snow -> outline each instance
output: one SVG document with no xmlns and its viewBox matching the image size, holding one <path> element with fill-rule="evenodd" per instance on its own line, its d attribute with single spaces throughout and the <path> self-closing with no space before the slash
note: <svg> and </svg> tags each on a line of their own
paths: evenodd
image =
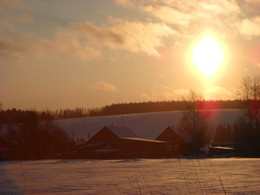
<svg viewBox="0 0 260 195">
<path fill-rule="evenodd" d="M 112 132 L 119 137 L 140 137 L 138 136 L 131 130 L 129 128 L 125 126 L 116 126 L 112 125 L 114 126 L 106 126 L 106 128 L 110 130 Z"/>
<path fill-rule="evenodd" d="M 0 162 L 0 194 L 95 194 L 156 194 L 256 194 L 260 194 L 260 159 L 222 158 L 224 159 L 143 159 L 121 160 L 53 160 L 31 161 L 18 161 Z"/>
<path fill-rule="evenodd" d="M 140 138 L 126 138 L 122 137 L 121 139 L 128 140 L 141 141 L 145 142 L 160 143 L 167 143 L 169 142 L 163 141 L 150 139 Z"/>
<path fill-rule="evenodd" d="M 177 126 L 180 119 L 182 115 L 183 111 L 173 111 L 169 112 L 163 112 L 145 113 L 135 114 L 121 115 L 105 116 L 93 117 L 89 117 L 70 119 L 56 120 L 55 123 L 57 125 L 62 129 L 66 131 L 70 135 L 72 135 L 73 128 L 75 133 L 75 139 L 76 137 L 88 139 L 88 136 L 92 137 L 102 128 L 105 126 L 111 126 L 112 124 L 116 126 L 126 126 L 130 129 L 141 138 L 154 139 L 163 131 L 169 126 Z M 214 129 L 214 125 L 221 123 L 228 123 L 233 124 L 237 120 L 239 116 L 243 114 L 243 111 L 235 109 L 234 110 L 230 109 L 231 110 L 207 110 L 210 116 L 209 119 L 209 123 L 213 126 L 210 128 Z"/>
<path fill-rule="evenodd" d="M 169 127 L 170 129 L 176 133 L 177 133 L 178 136 L 184 139 L 186 143 L 192 143 L 192 139 L 191 135 L 190 135 L 186 132 L 180 129 L 181 128 L 173 127 Z"/>
</svg>

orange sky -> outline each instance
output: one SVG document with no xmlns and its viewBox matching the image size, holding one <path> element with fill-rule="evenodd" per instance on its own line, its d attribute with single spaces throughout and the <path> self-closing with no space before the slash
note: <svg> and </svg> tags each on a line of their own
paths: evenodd
<svg viewBox="0 0 260 195">
<path fill-rule="evenodd" d="M 221 0 L 216 1 L 208 0 L 201 1 L 163 0 L 144 1 L 134 0 L 99 0 L 95 1 L 75 0 L 43 0 L 0 0 L 0 101 L 5 109 L 14 107 L 25 109 L 48 109 L 83 107 L 99 107 L 107 104 L 123 102 L 150 101 L 179 99 L 186 95 L 191 88 L 209 99 L 232 99 L 240 81 L 243 76 L 259 74 L 260 66 L 260 1 L 254 0 L 233 1 Z M 224 51 L 224 61 L 212 77 L 206 78 L 194 65 L 191 60 L 191 53 L 196 44 L 206 36 L 212 36 Z"/>
</svg>

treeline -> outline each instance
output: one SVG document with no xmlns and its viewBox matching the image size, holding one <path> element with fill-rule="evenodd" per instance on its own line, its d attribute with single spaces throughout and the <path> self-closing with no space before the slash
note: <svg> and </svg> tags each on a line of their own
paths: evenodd
<svg viewBox="0 0 260 195">
<path fill-rule="evenodd" d="M 73 150 L 74 145 L 73 145 L 72 141 L 66 133 L 52 122 L 53 117 L 51 113 L 31 111 L 25 111 L 13 109 L 11 110 L 1 111 L 1 122 L 6 123 L 2 129 L 1 127 L 0 138 L 0 160 L 8 160 L 27 159 L 25 160 L 34 159 L 43 159 L 47 158 L 60 157 L 61 154 L 65 154 Z"/>
<path fill-rule="evenodd" d="M 78 118 L 86 116 L 89 116 L 90 111 L 86 109 L 82 108 L 70 109 L 64 109 L 52 111 L 48 110 L 43 111 L 31 110 L 23 110 L 12 108 L 14 109 L 1 110 L 0 113 L 0 124 L 24 123 L 38 121 L 48 121 L 60 119 L 71 118 Z"/>
<path fill-rule="evenodd" d="M 153 112 L 174 111 L 179 111 L 186 110 L 189 108 L 190 102 L 188 101 L 159 101 L 155 102 L 151 102 L 129 103 L 122 103 L 109 105 L 102 108 L 98 110 L 92 110 L 89 116 L 108 115 L 125 114 L 138 113 Z M 241 109 L 245 108 L 243 101 L 239 100 L 204 100 L 200 101 L 196 101 L 196 109 L 200 110 L 201 109 Z"/>
<path fill-rule="evenodd" d="M 150 102 L 128 103 L 121 103 L 104 106 L 105 107 L 91 109 L 83 108 L 67 109 L 38 111 L 34 110 L 23 110 L 12 108 L 14 109 L 0 110 L 0 123 L 2 124 L 21 123 L 35 121 L 44 121 L 61 119 L 74 118 L 86 117 L 97 116 L 110 115 L 129 114 L 136 113 L 157 112 L 185 110 L 187 109 L 190 102 L 188 101 L 158 101 L 154 102 Z M 198 110 L 203 109 L 244 109 L 245 105 L 242 100 L 201 100 L 203 101 L 198 101 L 196 107 Z"/>
</svg>

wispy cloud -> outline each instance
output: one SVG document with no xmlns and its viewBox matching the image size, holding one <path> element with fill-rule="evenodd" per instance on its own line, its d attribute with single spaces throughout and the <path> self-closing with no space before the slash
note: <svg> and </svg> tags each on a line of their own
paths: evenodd
<svg viewBox="0 0 260 195">
<path fill-rule="evenodd" d="M 11 1 L 5 0 L 1 0 L 0 3 L 0 12 L 1 16 L 0 21 L 0 34 L 3 35 L 8 35 L 11 33 L 17 32 L 16 31 L 16 25 L 19 24 L 27 24 L 33 21 L 33 17 L 27 12 L 26 13 L 27 7 L 27 6 L 25 2 L 21 0 L 15 0 Z M 17 14 L 12 14 L 15 12 Z"/>
<path fill-rule="evenodd" d="M 209 99 L 210 100 L 215 99 L 219 99 L 223 100 L 232 99 L 234 98 L 234 92 L 233 90 L 229 90 L 225 88 L 219 86 L 215 86 L 205 90 L 204 93 L 204 95 L 205 99 Z"/>
<path fill-rule="evenodd" d="M 75 23 L 71 24 L 71 28 L 82 35 L 86 37 L 89 41 L 100 46 L 104 46 L 113 49 L 121 49 L 135 53 L 141 52 L 150 55 L 158 55 L 156 48 L 164 45 L 163 38 L 167 38 L 171 35 L 175 34 L 175 31 L 165 24 L 161 23 L 144 22 L 136 21 L 129 21 L 121 19 L 110 18 L 110 25 L 102 26 L 98 26 L 93 24 L 87 23 Z"/>
<path fill-rule="evenodd" d="M 99 82 L 91 84 L 88 86 L 90 89 L 99 90 L 111 92 L 115 92 L 118 91 L 118 90 L 115 85 L 112 84 L 104 81 L 99 81 Z"/>
<path fill-rule="evenodd" d="M 244 38 L 259 36 L 259 21 L 258 16 L 260 12 L 260 2 L 257 0 L 245 0 L 244 2 L 240 2 L 233 0 L 223 0 L 215 1 L 209 0 L 201 1 L 193 0 L 189 1 L 175 0 L 156 0 L 150 1 L 146 0 L 142 1 L 134 0 L 130 2 L 126 0 L 115 0 L 116 4 L 128 9 L 139 10 L 139 11 L 157 19 L 168 25 L 173 29 L 183 35 L 188 34 L 192 35 L 204 28 L 213 29 L 221 34 L 226 35 L 228 32 L 230 36 L 234 36 L 237 32 L 246 37 Z"/>
<path fill-rule="evenodd" d="M 80 40 L 80 37 L 74 35 L 72 32 L 57 30 L 57 31 L 52 40 L 45 38 L 32 34 L 22 34 L 16 37 L 0 37 L 0 55 L 3 57 L 21 59 L 25 54 L 30 55 L 37 58 L 48 59 L 52 57 L 60 58 L 69 57 L 85 61 L 88 61 L 98 57 L 101 55 L 101 52 L 97 49 Z"/>
<path fill-rule="evenodd" d="M 255 17 L 257 18 L 247 19 L 243 19 L 241 23 L 240 30 L 241 34 L 242 34 L 250 38 L 253 37 L 260 36 L 260 17 Z"/>
<path fill-rule="evenodd" d="M 25 2 L 22 0 L 11 0 L 13 1 L 7 0 L 1 0 L 0 2 L 0 6 L 6 8 L 8 8 L 18 10 L 23 10 L 27 7 Z"/>
<path fill-rule="evenodd" d="M 120 6 L 124 7 L 128 7 L 132 6 L 132 2 L 129 0 L 114 0 L 115 3 Z"/>
<path fill-rule="evenodd" d="M 164 86 L 160 86 L 160 87 L 155 90 L 156 89 L 149 91 L 151 92 L 145 92 L 140 94 L 141 98 L 142 98 L 148 101 L 168 100 L 181 100 L 189 94 L 189 90 L 183 88 L 175 89 L 171 87 Z"/>
</svg>

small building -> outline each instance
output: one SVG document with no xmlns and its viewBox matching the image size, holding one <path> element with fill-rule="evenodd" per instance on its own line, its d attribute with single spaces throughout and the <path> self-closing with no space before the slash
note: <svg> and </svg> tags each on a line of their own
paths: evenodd
<svg viewBox="0 0 260 195">
<path fill-rule="evenodd" d="M 143 157 L 148 158 L 153 158 L 164 157 L 166 153 L 168 146 L 168 142 L 156 140 L 146 139 L 141 138 L 132 131 L 126 126 L 104 126 L 101 130 L 96 133 L 86 144 L 79 146 L 78 145 L 76 157 L 85 158 L 139 158 Z"/>
<path fill-rule="evenodd" d="M 169 143 L 168 154 L 169 156 L 174 157 L 189 155 L 192 142 L 192 138 L 190 134 L 185 131 L 175 127 L 168 126 L 155 140 L 164 141 L 168 142 Z"/>
</svg>

